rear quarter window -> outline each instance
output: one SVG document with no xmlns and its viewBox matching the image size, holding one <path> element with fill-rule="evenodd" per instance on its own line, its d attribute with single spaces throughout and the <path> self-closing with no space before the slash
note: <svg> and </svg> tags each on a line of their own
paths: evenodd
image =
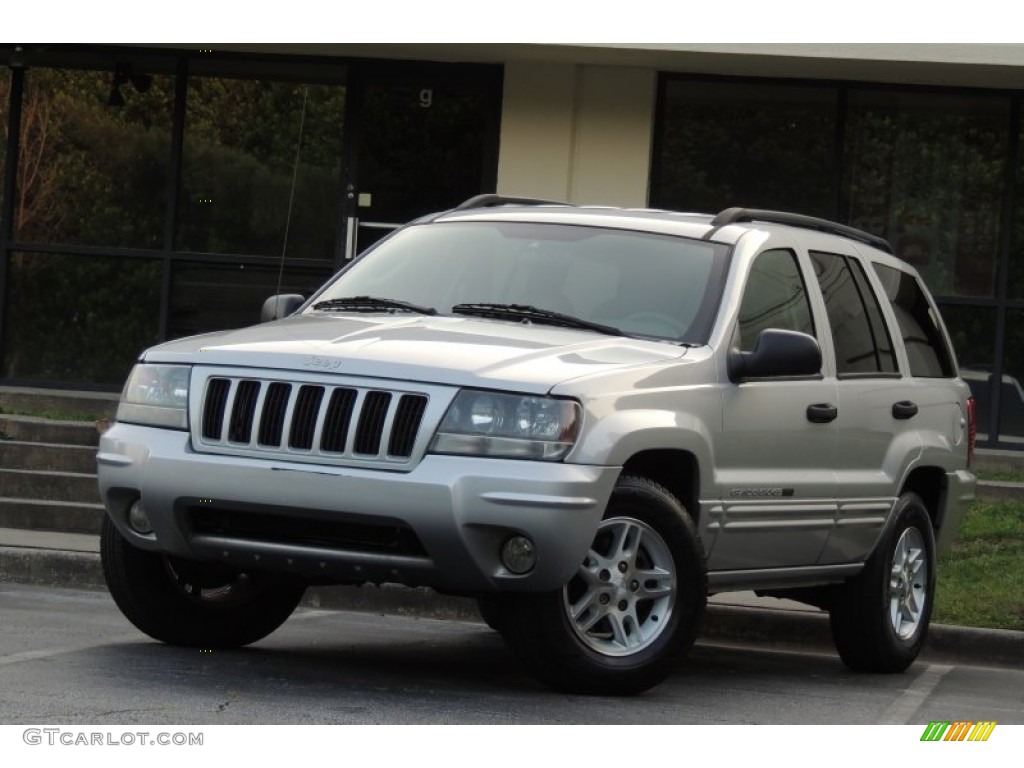
<svg viewBox="0 0 1024 768">
<path fill-rule="evenodd" d="M 955 369 L 951 352 L 947 345 L 938 314 L 919 282 L 912 274 L 874 262 L 874 268 L 894 312 L 908 357 L 911 376 L 929 378 L 946 378 L 955 376 Z"/>
</svg>

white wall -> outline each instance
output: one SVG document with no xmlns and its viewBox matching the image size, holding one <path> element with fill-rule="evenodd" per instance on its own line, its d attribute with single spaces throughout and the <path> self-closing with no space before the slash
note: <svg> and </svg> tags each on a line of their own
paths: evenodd
<svg viewBox="0 0 1024 768">
<path fill-rule="evenodd" d="M 506 64 L 498 173 L 498 192 L 507 195 L 541 197 L 571 202 L 628 206 L 646 205 L 657 76 L 654 69 L 553 63 L 511 62 Z"/>
</svg>

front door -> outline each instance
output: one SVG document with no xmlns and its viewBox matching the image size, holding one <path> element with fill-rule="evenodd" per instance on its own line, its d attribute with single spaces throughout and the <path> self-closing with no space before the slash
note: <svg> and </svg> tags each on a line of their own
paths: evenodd
<svg viewBox="0 0 1024 768">
<path fill-rule="evenodd" d="M 723 430 L 716 446 L 716 480 L 721 502 L 713 505 L 703 524 L 710 543 L 709 568 L 714 571 L 749 570 L 776 567 L 780 562 L 795 566 L 814 566 L 831 532 L 835 515 L 833 462 L 836 454 L 837 432 L 833 423 L 836 398 L 836 380 L 819 375 L 801 379 L 751 380 L 723 387 Z M 768 328 L 802 332 L 820 337 L 816 330 L 806 285 L 796 253 L 790 249 L 774 248 L 756 256 L 747 279 L 733 340 L 738 350 L 753 351 L 760 333 Z"/>
<path fill-rule="evenodd" d="M 346 154 L 344 260 L 349 260 L 392 230 L 424 214 L 449 208 L 476 194 L 495 191 L 502 76 L 501 67 L 462 65 L 369 63 L 353 65 L 346 124 L 352 127 Z"/>
</svg>

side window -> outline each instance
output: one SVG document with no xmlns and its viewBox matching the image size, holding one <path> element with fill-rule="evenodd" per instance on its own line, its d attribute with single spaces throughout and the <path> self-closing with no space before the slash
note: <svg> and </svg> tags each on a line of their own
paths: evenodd
<svg viewBox="0 0 1024 768">
<path fill-rule="evenodd" d="M 886 295 L 895 314 L 908 356 L 911 376 L 933 378 L 952 377 L 954 373 L 953 359 L 942 332 L 939 319 L 918 281 L 911 275 L 894 268 L 874 263 L 874 268 L 885 289 Z"/>
<path fill-rule="evenodd" d="M 891 374 L 898 371 L 890 337 L 877 298 L 872 290 L 863 267 L 858 260 L 836 254 L 811 252 L 816 274 L 825 302 L 835 348 L 837 372 L 838 376 Z"/>
<path fill-rule="evenodd" d="M 778 249 L 766 251 L 756 257 L 747 280 L 740 311 L 735 343 L 743 351 L 753 351 L 761 331 L 769 328 L 798 331 L 814 336 L 814 328 L 807 293 L 794 252 L 788 250 Z"/>
</svg>

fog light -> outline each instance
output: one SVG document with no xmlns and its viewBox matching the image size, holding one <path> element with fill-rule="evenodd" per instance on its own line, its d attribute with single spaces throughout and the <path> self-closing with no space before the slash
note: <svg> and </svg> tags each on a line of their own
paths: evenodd
<svg viewBox="0 0 1024 768">
<path fill-rule="evenodd" d="M 149 534 L 153 532 L 152 526 L 145 510 L 142 504 L 141 500 L 136 500 L 132 505 L 129 511 L 128 520 L 130 527 L 136 532 L 143 535 Z"/>
<path fill-rule="evenodd" d="M 530 571 L 535 567 L 537 559 L 535 548 L 531 540 L 521 535 L 516 535 L 508 538 L 504 543 L 501 550 L 501 560 L 509 572 L 516 574 L 524 574 Z"/>
</svg>

